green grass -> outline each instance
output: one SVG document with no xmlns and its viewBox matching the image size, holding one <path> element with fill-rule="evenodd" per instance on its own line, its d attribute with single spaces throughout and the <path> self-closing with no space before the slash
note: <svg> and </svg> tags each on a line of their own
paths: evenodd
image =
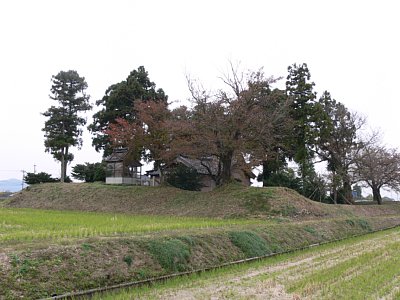
<svg viewBox="0 0 400 300">
<path fill-rule="evenodd" d="M 229 234 L 230 239 L 234 245 L 241 249 L 247 258 L 254 257 L 262 256 L 272 252 L 267 246 L 266 241 L 254 232 L 248 231 L 234 231 Z"/>
<path fill-rule="evenodd" d="M 149 248 L 150 252 L 158 261 L 163 268 L 168 271 L 173 272 L 179 272 L 187 270 L 187 265 L 190 255 L 190 247 L 180 239 L 169 239 L 162 241 L 151 241 L 149 244 Z"/>
<path fill-rule="evenodd" d="M 18 209 L 0 208 L 0 244 L 25 241 L 52 240 L 58 240 L 66 238 L 82 238 L 100 236 L 115 236 L 162 231 L 186 229 L 204 229 L 236 225 L 256 224 L 262 223 L 258 220 L 232 219 L 221 219 L 186 217 L 158 216 L 139 216 L 120 214 L 67 211 L 42 210 L 28 209 Z"/>
<path fill-rule="evenodd" d="M 206 299 L 215 298 L 244 299 L 249 298 L 260 298 L 260 290 L 263 292 L 269 288 L 278 285 L 284 286 L 285 292 L 298 296 L 313 299 L 399 299 L 400 293 L 398 289 L 400 282 L 400 228 L 394 229 L 321 246 L 293 253 L 280 255 L 251 263 L 226 267 L 209 272 L 176 278 L 162 283 L 119 291 L 108 294 L 97 296 L 93 299 L 158 299 L 178 297 L 183 290 L 185 297 Z M 246 297 L 243 297 L 243 292 L 247 292 Z"/>
</svg>

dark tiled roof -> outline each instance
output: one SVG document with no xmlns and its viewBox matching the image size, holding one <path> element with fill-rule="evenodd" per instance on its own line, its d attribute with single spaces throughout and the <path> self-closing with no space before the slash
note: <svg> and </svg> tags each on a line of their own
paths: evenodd
<svg viewBox="0 0 400 300">
<path fill-rule="evenodd" d="M 105 158 L 105 162 L 109 163 L 118 162 L 123 162 L 128 153 L 128 149 L 126 148 L 117 148 L 113 150 L 112 154 Z M 138 161 L 133 161 L 129 163 L 130 166 L 137 167 L 142 166 L 142 164 Z"/>
<path fill-rule="evenodd" d="M 187 167 L 195 169 L 198 173 L 206 175 L 210 174 L 209 170 L 210 170 L 212 175 L 217 175 L 218 173 L 218 160 L 217 158 L 209 157 L 201 159 L 195 159 L 189 158 L 181 155 L 175 160 L 179 163 L 183 164 Z"/>
</svg>

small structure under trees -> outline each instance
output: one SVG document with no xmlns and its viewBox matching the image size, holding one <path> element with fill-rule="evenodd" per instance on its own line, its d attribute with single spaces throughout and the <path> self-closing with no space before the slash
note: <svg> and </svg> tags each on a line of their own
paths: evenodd
<svg viewBox="0 0 400 300">
<path fill-rule="evenodd" d="M 187 171 L 191 170 L 195 172 L 197 176 L 199 191 L 206 192 L 210 191 L 217 187 L 217 178 L 219 173 L 218 169 L 221 167 L 217 158 L 215 157 L 207 157 L 199 159 L 188 157 L 180 154 L 174 161 L 173 163 L 168 166 L 161 173 L 160 169 L 156 170 L 147 171 L 148 176 L 151 176 L 153 185 L 159 185 L 164 181 L 161 177 L 166 177 L 166 181 L 169 182 L 169 177 L 171 174 L 175 175 L 177 168 L 184 167 Z M 237 164 L 233 164 L 232 169 L 232 179 L 240 183 L 245 186 L 251 186 L 251 180 L 257 177 L 250 169 L 246 169 Z M 186 184 L 190 184 L 189 181 L 192 181 L 192 178 L 188 178 Z"/>
<path fill-rule="evenodd" d="M 232 65 L 232 75 L 228 75 L 223 79 L 228 91 L 219 90 L 216 94 L 210 94 L 189 80 L 188 85 L 193 98 L 191 108 L 182 106 L 170 111 L 164 102 L 149 100 L 145 102 L 138 99 L 135 103 L 136 117 L 132 122 L 121 118 L 110 124 L 105 132 L 113 142 L 114 146 L 120 146 L 129 147 L 133 152 L 142 153 L 142 157 L 148 161 L 154 160 L 157 168 L 161 164 L 171 165 L 181 153 L 191 158 L 214 157 L 217 162 L 216 172 L 208 172 L 217 186 L 236 180 L 233 166 L 238 165 L 243 170 L 248 170 L 251 174 L 251 168 L 258 165 L 269 156 L 267 152 L 277 144 L 277 133 L 289 130 L 280 130 L 282 126 L 288 124 L 289 110 L 289 104 L 284 94 L 270 87 L 278 80 L 272 77 L 265 77 L 263 71 L 252 72 L 246 76 L 237 72 Z"/>
<path fill-rule="evenodd" d="M 217 182 L 216 178 L 218 175 L 218 170 L 220 166 L 218 159 L 214 157 L 208 157 L 200 159 L 195 159 L 187 157 L 188 156 L 179 155 L 176 160 L 175 163 L 184 165 L 185 167 L 196 170 L 200 177 L 200 182 L 202 186 L 201 191 L 211 191 L 217 186 Z M 250 179 L 257 177 L 249 170 L 245 170 L 238 165 L 234 161 L 231 171 L 233 179 L 239 182 L 245 186 L 250 186 L 251 184 Z"/>
<path fill-rule="evenodd" d="M 145 178 L 142 177 L 142 164 L 137 160 L 130 158 L 128 148 L 118 148 L 113 150 L 112 154 L 105 158 L 105 162 L 107 163 L 106 174 L 106 184 L 119 184 L 144 185 L 149 185 L 149 181 Z"/>
</svg>

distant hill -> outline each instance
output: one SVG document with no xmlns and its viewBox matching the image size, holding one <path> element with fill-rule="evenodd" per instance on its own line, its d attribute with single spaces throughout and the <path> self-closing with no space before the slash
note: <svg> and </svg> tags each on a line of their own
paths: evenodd
<svg viewBox="0 0 400 300">
<path fill-rule="evenodd" d="M 6 180 L 0 180 L 0 192 L 6 192 L 4 191 L 13 192 L 17 192 L 21 190 L 22 188 L 22 181 L 17 179 L 8 179 Z"/>
</svg>

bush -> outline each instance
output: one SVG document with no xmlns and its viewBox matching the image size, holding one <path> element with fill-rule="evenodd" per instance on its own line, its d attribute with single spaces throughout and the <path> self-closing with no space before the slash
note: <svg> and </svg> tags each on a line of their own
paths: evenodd
<svg viewBox="0 0 400 300">
<path fill-rule="evenodd" d="M 41 183 L 53 182 L 57 182 L 60 180 L 57 178 L 51 178 L 53 177 L 49 174 L 44 172 L 37 173 L 30 173 L 28 172 L 24 177 L 24 182 L 30 185 Z"/>
<path fill-rule="evenodd" d="M 301 189 L 301 181 L 296 175 L 292 168 L 286 168 L 281 170 L 274 173 L 269 174 L 269 176 L 263 180 L 264 186 L 276 186 L 285 187 L 298 191 L 302 190 Z"/>
<path fill-rule="evenodd" d="M 371 231 L 372 229 L 368 221 L 364 219 L 348 219 L 344 221 L 349 225 L 353 227 L 357 225 L 363 229 L 366 230 Z"/>
<path fill-rule="evenodd" d="M 265 255 L 272 252 L 267 246 L 266 241 L 259 236 L 255 233 L 250 231 L 241 231 L 239 232 L 231 232 L 229 235 L 231 242 L 236 246 L 242 250 L 246 257 L 256 257 Z"/>
<path fill-rule="evenodd" d="M 187 265 L 190 255 L 190 249 L 188 245 L 182 241 L 178 239 L 169 239 L 171 240 L 155 241 L 151 241 L 149 245 L 149 249 L 150 253 L 154 256 L 163 268 L 168 271 L 179 272 L 183 271 L 187 269 Z"/>
<path fill-rule="evenodd" d="M 166 180 L 169 184 L 175 187 L 186 190 L 196 191 L 200 191 L 203 186 L 201 183 L 201 175 L 194 169 L 185 166 L 179 163 L 178 165 L 170 169 Z"/>
<path fill-rule="evenodd" d="M 71 174 L 73 178 L 87 182 L 103 181 L 103 183 L 106 179 L 106 169 L 104 164 L 102 163 L 87 163 L 83 164 L 78 164 L 73 167 L 72 168 L 72 172 Z"/>
</svg>

